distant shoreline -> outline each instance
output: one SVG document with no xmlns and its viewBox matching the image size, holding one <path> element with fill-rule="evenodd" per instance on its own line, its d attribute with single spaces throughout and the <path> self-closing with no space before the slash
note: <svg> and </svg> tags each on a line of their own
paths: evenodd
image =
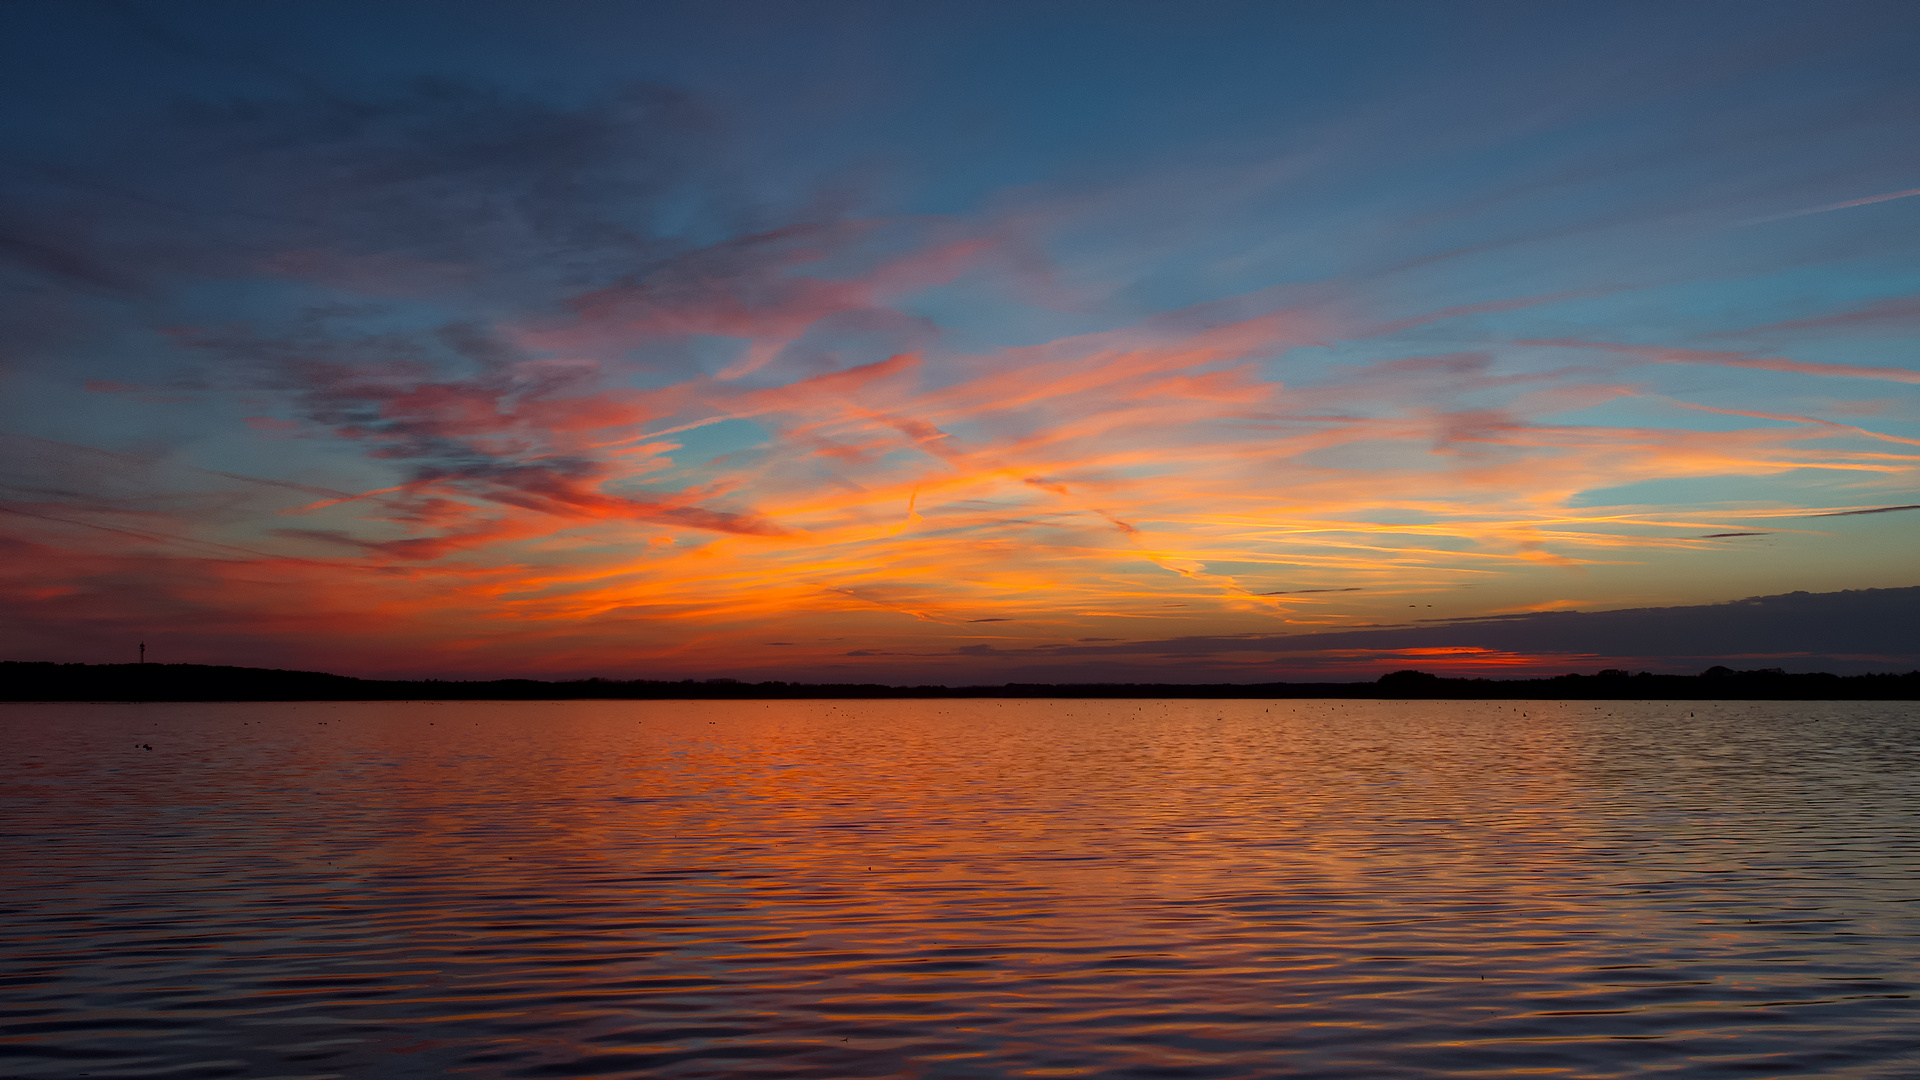
<svg viewBox="0 0 1920 1080">
<path fill-rule="evenodd" d="M 1693 677 L 1616 671 L 1527 679 L 1448 678 L 1415 671 L 1398 671 L 1368 682 L 1218 684 L 1108 683 L 1066 684 L 1013 683 L 991 686 L 894 686 L 870 683 L 745 682 L 727 679 L 666 681 L 589 679 L 562 681 L 519 679 L 471 681 L 361 679 L 324 673 L 190 664 L 76 664 L 0 661 L 0 702 L 402 701 L 407 700 L 694 700 L 1046 698 L 1301 699 L 1316 698 L 1454 700 L 1920 700 L 1920 672 L 1840 676 L 1824 673 L 1789 674 L 1777 669 L 1738 671 L 1718 667 Z"/>
</svg>

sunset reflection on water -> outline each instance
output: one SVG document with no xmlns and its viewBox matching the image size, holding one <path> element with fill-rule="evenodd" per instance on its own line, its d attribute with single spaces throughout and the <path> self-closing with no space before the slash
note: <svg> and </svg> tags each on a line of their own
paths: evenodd
<svg viewBox="0 0 1920 1080">
<path fill-rule="evenodd" d="M 0 1023 L 0 1075 L 421 1076 L 1113 1077 L 1910 1075 L 1919 1071 L 1914 833 L 1920 713 L 1911 703 L 952 701 L 7 705 L 6 858 L 20 882 L 6 893 L 0 973 L 14 989 Z"/>
</svg>

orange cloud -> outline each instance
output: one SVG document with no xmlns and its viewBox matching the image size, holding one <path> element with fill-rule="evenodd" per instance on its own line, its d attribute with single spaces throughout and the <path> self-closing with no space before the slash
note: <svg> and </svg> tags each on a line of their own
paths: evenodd
<svg viewBox="0 0 1920 1080">
<path fill-rule="evenodd" d="M 217 487 L 231 509 L 212 515 L 187 501 L 149 509 L 71 451 L 72 495 L 8 501 L 24 548 L 10 600 L 47 619 L 50 603 L 114 626 L 144 626 L 154 610 L 205 623 L 198 659 L 238 646 L 248 625 L 284 652 L 363 671 L 391 670 L 425 651 L 447 670 L 732 673 L 750 662 L 827 678 L 846 665 L 916 671 L 1089 636 L 1140 638 L 1208 624 L 1271 633 L 1355 626 L 1516 574 L 1566 574 L 1699 550 L 1756 515 L 1651 507 L 1576 508 L 1580 493 L 1651 480 L 1821 470 L 1889 483 L 1915 474 L 1914 440 L 1794 413 L 1721 408 L 1662 397 L 1591 366 L 1512 372 L 1489 350 L 1394 358 L 1330 369 L 1295 365 L 1292 351 L 1338 338 L 1355 323 L 1314 309 L 1243 300 L 1160 315 L 1120 329 L 964 354 L 938 344 L 808 372 L 770 362 L 638 388 L 622 351 L 670 333 L 736 334 L 755 348 L 794 341 L 819 319 L 952 277 L 991 253 L 993 245 L 948 240 L 841 279 L 783 277 L 832 253 L 830 230 L 752 237 L 738 250 L 688 258 L 671 274 L 578 297 L 569 322 L 506 332 L 555 356 L 510 358 L 452 378 L 416 361 L 299 362 L 288 409 L 303 435 L 389 464 L 401 482 L 359 494 L 274 485 L 233 474 L 173 477 L 176 488 Z M 1654 364 L 1695 363 L 1917 381 L 1913 373 L 1691 350 L 1552 341 Z M 1626 399 L 1757 421 L 1731 430 L 1566 421 L 1565 414 Z M 1408 660 L 1525 667 L 1522 653 L 1400 652 Z M 731 450 L 691 452 L 687 443 L 730 424 Z M 149 581 L 139 599 L 115 598 L 118 581 Z M 735 266 L 740 250 L 771 251 L 768 265 Z M 83 533 L 86 559 L 54 559 Z M 772 659 L 757 642 L 788 641 Z M 1471 306 L 1498 312 L 1533 300 Z"/>
</svg>

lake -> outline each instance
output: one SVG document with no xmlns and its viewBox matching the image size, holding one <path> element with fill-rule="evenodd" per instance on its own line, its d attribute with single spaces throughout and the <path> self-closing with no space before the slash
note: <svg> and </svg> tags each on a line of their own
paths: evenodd
<svg viewBox="0 0 1920 1080">
<path fill-rule="evenodd" d="M 869 1077 L 1907 1077 L 1920 1066 L 1920 705 L 1909 702 L 1568 702 L 968 700 L 1 705 L 0 1076 L 206 1078 Z"/>
</svg>

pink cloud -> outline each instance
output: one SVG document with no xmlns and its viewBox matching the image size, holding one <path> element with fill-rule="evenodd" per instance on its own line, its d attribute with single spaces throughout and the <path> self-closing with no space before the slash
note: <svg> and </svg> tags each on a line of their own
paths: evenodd
<svg viewBox="0 0 1920 1080">
<path fill-rule="evenodd" d="M 1844 365 L 1797 361 L 1780 357 L 1754 357 L 1746 353 L 1584 341 L 1575 339 L 1537 339 L 1516 342 L 1523 345 L 1594 349 L 1632 357 L 1645 363 L 1702 365 L 1762 370 L 1827 377 L 1843 377 L 1920 384 L 1920 371 L 1894 367 Z"/>
<path fill-rule="evenodd" d="M 1907 296 L 1882 300 L 1854 309 L 1829 315 L 1782 321 L 1754 327 L 1740 333 L 1772 333 L 1814 330 L 1825 331 L 1908 331 L 1920 326 L 1920 296 Z"/>
<path fill-rule="evenodd" d="M 1916 463 L 1887 445 L 1867 451 L 1832 436 L 1873 432 L 1788 413 L 1752 414 L 1753 426 L 1720 431 L 1549 420 L 1644 390 L 1604 364 L 1512 371 L 1497 347 L 1334 367 L 1295 363 L 1289 350 L 1341 339 L 1363 322 L 1261 293 L 1033 345 L 960 353 L 942 343 L 805 374 L 771 363 L 749 380 L 695 375 L 639 390 L 613 346 L 698 325 L 783 341 L 823 311 L 886 303 L 921 283 L 948 280 L 993 250 L 948 240 L 807 285 L 784 280 L 793 268 L 832 263 L 833 244 L 802 237 L 773 244 L 772 271 L 748 266 L 709 282 L 689 274 L 606 293 L 552 328 L 502 330 L 524 343 L 551 331 L 557 355 L 507 357 L 452 376 L 374 341 L 360 352 L 298 352 L 277 368 L 302 428 L 387 465 L 395 482 L 374 491 L 305 493 L 208 475 L 195 482 L 261 492 L 249 513 L 133 520 L 114 498 L 93 509 L 51 498 L 24 532 L 48 552 L 77 527 L 101 562 L 37 560 L 20 603 L 49 588 L 131 618 L 160 600 L 117 601 L 87 578 L 116 557 L 169 581 L 166 604 L 219 604 L 281 643 L 310 640 L 263 607 L 329 589 L 360 595 L 321 602 L 330 622 L 394 649 L 423 641 L 462 670 L 498 670 L 501 663 L 623 673 L 639 662 L 723 674 L 765 638 L 797 642 L 785 663 L 911 664 L 970 643 L 1028 645 L 1089 636 L 1133 637 L 1222 624 L 1270 634 L 1391 618 L 1469 583 L 1585 571 L 1713 544 L 1702 535 L 1739 531 L 1744 519 L 1687 509 L 1575 507 L 1579 493 L 1655 479 L 1830 469 L 1870 479 L 1912 475 Z M 1561 342 L 1646 363 L 1791 364 L 1741 353 Z M 744 422 L 725 453 L 693 455 L 674 439 L 726 421 Z M 335 642 L 327 653 L 372 671 L 394 662 L 375 648 Z M 1450 308 L 1509 311 L 1538 297 Z M 251 351 L 240 335 L 220 348 Z"/>
</svg>

